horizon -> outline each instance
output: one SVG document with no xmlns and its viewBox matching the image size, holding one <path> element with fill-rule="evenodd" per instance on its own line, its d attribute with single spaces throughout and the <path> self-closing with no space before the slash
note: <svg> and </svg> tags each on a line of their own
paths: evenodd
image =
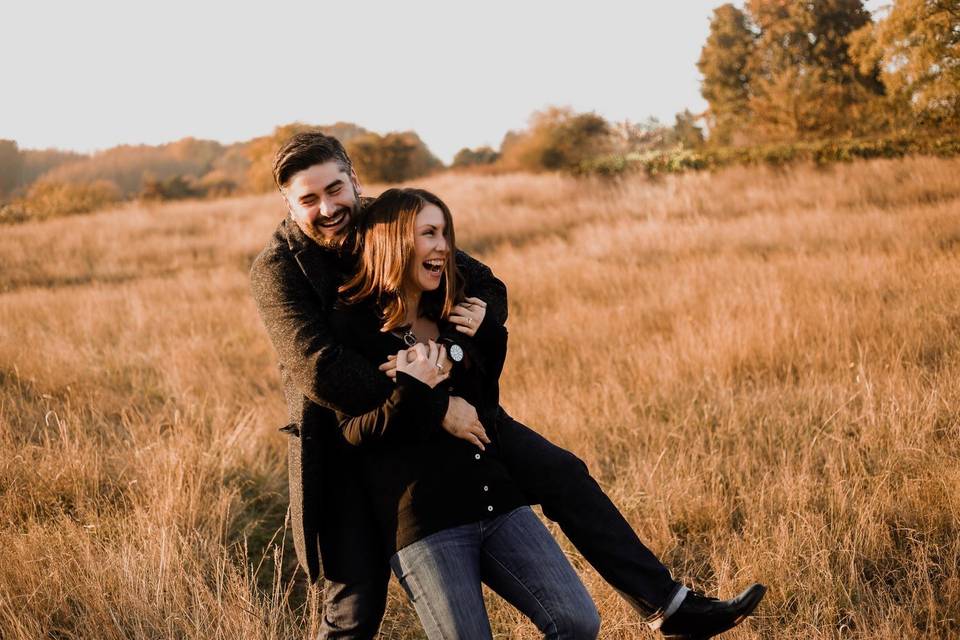
<svg viewBox="0 0 960 640">
<path fill-rule="evenodd" d="M 146 8 L 103 0 L 89 4 L 58 8 L 58 20 L 51 22 L 47 6 L 19 5 L 2 9 L 6 23 L 19 27 L 0 44 L 0 57 L 24 62 L 8 70 L 7 91 L 0 120 L 0 138 L 13 139 L 22 149 L 55 149 L 91 154 L 121 145 L 159 145 L 190 137 L 230 144 L 270 134 L 275 127 L 297 121 L 318 125 L 349 121 L 376 133 L 413 130 L 446 165 L 460 148 L 499 147 L 506 132 L 524 128 L 531 114 L 549 106 L 568 106 L 579 112 L 594 112 L 612 122 L 642 122 L 653 116 L 668 127 L 682 110 L 705 111 L 696 64 L 717 0 L 692 0 L 680 6 L 655 4 L 622 8 L 613 0 L 600 0 L 587 11 L 540 2 L 519 4 L 499 1 L 476 8 L 453 8 L 437 0 L 425 0 L 402 7 L 370 0 L 330 9 L 292 0 L 270 9 L 239 9 L 229 4 L 190 5 L 182 1 Z M 295 62 L 309 59 L 319 51 L 334 51 L 334 60 L 319 78 Z M 360 24 L 361 44 L 357 45 L 354 24 Z M 873 11 L 880 1 L 865 3 Z"/>
</svg>

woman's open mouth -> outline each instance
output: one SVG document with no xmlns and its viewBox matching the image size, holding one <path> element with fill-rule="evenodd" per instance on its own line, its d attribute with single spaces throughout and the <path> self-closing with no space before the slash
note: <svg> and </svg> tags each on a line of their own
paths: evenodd
<svg viewBox="0 0 960 640">
<path fill-rule="evenodd" d="M 423 262 L 423 267 L 432 275 L 439 276 L 443 271 L 445 263 L 445 259 L 432 259 Z"/>
</svg>

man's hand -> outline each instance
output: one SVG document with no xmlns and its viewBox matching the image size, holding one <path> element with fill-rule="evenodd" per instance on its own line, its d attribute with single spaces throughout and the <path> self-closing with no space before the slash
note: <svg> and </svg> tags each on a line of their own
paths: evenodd
<svg viewBox="0 0 960 640">
<path fill-rule="evenodd" d="M 461 397 L 451 396 L 449 400 L 447 412 L 442 423 L 443 428 L 453 436 L 464 439 L 479 447 L 481 451 L 485 450 L 484 444 L 491 443 L 479 419 L 475 408 Z"/>
<path fill-rule="evenodd" d="M 397 355 L 389 355 L 387 361 L 378 366 L 379 370 L 385 373 L 391 380 L 396 381 L 397 363 Z M 440 365 L 439 371 L 449 376 L 452 368 L 452 364 L 446 351 L 446 347 L 441 344 L 436 363 Z M 405 353 L 409 362 L 412 362 L 416 357 L 416 352 L 412 349 L 406 349 L 399 353 Z"/>
<path fill-rule="evenodd" d="M 486 304 L 483 300 L 473 297 L 468 297 L 465 301 L 455 306 L 452 310 L 448 320 L 452 323 L 456 325 L 456 330 L 473 337 L 483 321 L 486 311 Z"/>
<path fill-rule="evenodd" d="M 403 372 L 417 379 L 432 388 L 450 377 L 450 367 L 444 368 L 443 364 L 446 360 L 445 347 L 431 340 L 426 346 L 420 342 L 409 349 L 399 351 L 396 358 L 398 372 Z"/>
</svg>

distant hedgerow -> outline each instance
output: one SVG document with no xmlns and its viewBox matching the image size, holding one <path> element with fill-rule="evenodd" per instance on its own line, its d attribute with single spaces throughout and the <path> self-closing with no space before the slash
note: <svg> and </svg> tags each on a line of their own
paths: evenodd
<svg viewBox="0 0 960 640">
<path fill-rule="evenodd" d="M 679 173 L 687 171 L 712 170 L 734 165 L 758 165 L 779 166 L 800 161 L 810 161 L 819 166 L 859 159 L 886 158 L 898 158 L 913 155 L 926 155 L 949 157 L 960 155 L 960 136 L 945 136 L 936 138 L 893 137 L 870 139 L 839 140 L 746 147 L 721 147 L 712 149 L 656 151 L 639 154 L 612 155 L 602 156 L 581 162 L 576 171 L 580 174 L 614 176 L 629 171 L 642 171 L 652 176 L 665 173 Z"/>
</svg>

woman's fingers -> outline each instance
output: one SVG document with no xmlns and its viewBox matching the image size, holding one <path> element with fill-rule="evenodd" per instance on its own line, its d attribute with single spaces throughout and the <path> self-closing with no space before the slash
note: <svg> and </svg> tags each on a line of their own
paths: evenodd
<svg viewBox="0 0 960 640">
<path fill-rule="evenodd" d="M 427 358 L 428 362 L 432 364 L 436 364 L 438 359 L 438 346 L 436 342 L 431 339 L 428 343 L 428 349 Z"/>
<path fill-rule="evenodd" d="M 428 350 L 427 346 L 421 343 L 417 343 L 411 348 L 414 352 L 417 360 L 427 359 L 428 355 Z"/>
<path fill-rule="evenodd" d="M 487 306 L 486 302 L 479 298 L 473 297 L 467 297 L 466 300 L 468 302 L 485 308 Z"/>
</svg>

